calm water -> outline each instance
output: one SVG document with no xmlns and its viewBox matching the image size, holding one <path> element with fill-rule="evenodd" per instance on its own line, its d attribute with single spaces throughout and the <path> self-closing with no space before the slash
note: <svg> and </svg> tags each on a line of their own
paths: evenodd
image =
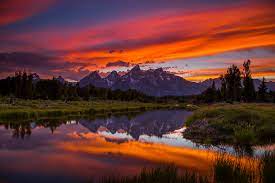
<svg viewBox="0 0 275 183">
<path fill-rule="evenodd" d="M 183 138 L 181 134 L 186 119 L 191 113 L 186 111 L 176 110 L 167 111 L 165 110 L 146 112 L 133 117 L 125 116 L 112 116 L 106 119 L 99 119 L 87 120 L 83 119 L 66 121 L 67 120 L 41 120 L 37 121 L 12 123 L 4 125 L 0 125 L 0 181 L 9 182 L 84 182 L 92 178 L 99 178 L 103 176 L 122 175 L 133 175 L 139 172 L 142 167 L 153 166 L 165 162 L 172 162 L 182 167 L 195 169 L 201 171 L 207 171 L 209 164 L 209 156 L 215 151 L 225 151 L 231 153 L 236 153 L 236 149 L 229 147 L 203 147 Z M 263 148 L 252 148 L 250 153 L 255 155 L 263 153 Z"/>
</svg>

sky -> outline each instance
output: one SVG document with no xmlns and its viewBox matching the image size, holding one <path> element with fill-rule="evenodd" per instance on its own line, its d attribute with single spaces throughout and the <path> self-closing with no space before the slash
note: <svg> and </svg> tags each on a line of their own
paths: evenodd
<svg viewBox="0 0 275 183">
<path fill-rule="evenodd" d="M 124 73 L 138 63 L 142 69 L 153 69 L 162 67 L 166 70 L 189 80 L 198 82 L 210 78 L 215 78 L 226 72 L 226 68 L 233 64 L 241 67 L 243 62 L 249 58 L 252 62 L 252 71 L 255 78 L 265 78 L 275 81 L 275 1 L 269 0 L 247 0 L 243 1 L 229 0 L 195 0 L 191 1 L 179 0 L 83 0 L 80 1 L 69 0 L 0 0 L 0 79 L 13 74 L 17 70 L 25 70 L 38 73 L 42 77 L 62 76 L 67 79 L 78 80 L 92 71 L 98 70 L 103 75 L 115 70 Z"/>
</svg>

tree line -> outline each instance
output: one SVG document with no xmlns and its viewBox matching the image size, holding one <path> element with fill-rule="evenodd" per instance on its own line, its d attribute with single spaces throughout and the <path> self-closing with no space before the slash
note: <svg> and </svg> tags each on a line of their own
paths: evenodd
<svg viewBox="0 0 275 183">
<path fill-rule="evenodd" d="M 154 97 L 148 96 L 135 90 L 130 90 L 124 91 L 118 90 L 114 90 L 103 88 L 98 88 L 91 85 L 83 88 L 79 87 L 78 83 L 61 82 L 56 78 L 48 79 L 44 79 L 34 80 L 33 74 L 25 72 L 17 71 L 14 76 L 3 79 L 0 80 L 0 95 L 12 97 L 16 98 L 29 99 L 35 99 L 66 100 L 64 101 L 73 100 L 88 100 L 92 99 L 113 100 L 129 101 L 134 100 L 145 102 L 154 100 Z"/>
<path fill-rule="evenodd" d="M 63 82 L 54 77 L 51 79 L 39 79 L 35 78 L 33 73 L 28 73 L 25 71 L 18 71 L 12 76 L 0 80 L 0 95 L 4 96 L 8 96 L 11 98 L 34 99 L 65 100 L 63 101 L 74 100 L 94 100 L 98 99 L 105 100 L 138 101 L 145 102 L 168 102 L 172 101 L 183 102 L 194 97 L 174 96 L 158 97 L 148 96 L 135 90 L 129 90 L 125 91 L 117 90 L 113 90 L 105 88 L 98 88 L 91 85 L 81 88 L 79 87 L 78 83 Z M 215 82 L 213 81 L 212 86 L 208 88 L 199 96 L 195 96 L 195 102 L 199 102 L 208 103 L 224 101 L 229 102 L 237 101 L 248 102 L 268 102 L 272 101 L 275 102 L 275 92 L 271 91 L 268 91 L 266 84 L 265 78 L 263 78 L 256 92 L 250 68 L 251 62 L 252 61 L 248 60 L 243 63 L 243 69 L 242 71 L 235 65 L 230 66 L 225 74 L 220 76 L 221 86 L 217 88 Z"/>
<path fill-rule="evenodd" d="M 275 92 L 271 91 L 268 91 L 265 78 L 262 79 L 257 91 L 255 89 L 254 83 L 253 79 L 251 75 L 251 70 L 250 68 L 251 62 L 252 61 L 248 60 L 243 63 L 243 69 L 242 71 L 234 64 L 230 66 L 225 74 L 220 76 L 221 84 L 221 88 L 216 88 L 214 80 L 212 86 L 208 88 L 200 95 L 196 98 L 200 101 L 208 103 L 221 101 L 234 102 L 232 101 L 253 102 L 275 102 Z"/>
</svg>

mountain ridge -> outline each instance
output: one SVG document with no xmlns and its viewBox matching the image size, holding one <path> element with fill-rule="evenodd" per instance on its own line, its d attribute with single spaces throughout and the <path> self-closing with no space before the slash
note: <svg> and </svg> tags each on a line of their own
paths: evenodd
<svg viewBox="0 0 275 183">
<path fill-rule="evenodd" d="M 204 91 L 211 86 L 213 81 L 215 82 L 217 88 L 221 88 L 221 82 L 219 78 L 212 79 L 208 79 L 202 82 L 198 83 L 187 80 L 181 77 L 171 73 L 163 70 L 163 68 L 145 70 L 141 70 L 140 66 L 136 65 L 129 71 L 123 75 L 119 75 L 116 71 L 112 71 L 110 74 L 105 77 L 101 77 L 98 71 L 94 71 L 80 80 L 78 85 L 81 87 L 92 85 L 96 87 L 107 88 L 114 90 L 120 90 L 125 91 L 131 89 L 136 90 L 150 96 L 155 96 L 159 97 L 166 96 L 181 96 L 196 95 L 200 94 Z M 274 91 L 275 89 L 275 82 L 267 82 L 268 89 Z M 257 89 L 261 81 L 258 79 L 254 79 L 255 89 Z"/>
<path fill-rule="evenodd" d="M 174 96 L 189 95 L 200 94 L 206 88 L 201 85 L 197 83 L 186 80 L 183 78 L 163 70 L 162 68 L 145 70 L 141 70 L 139 65 L 137 65 L 130 70 L 130 71 L 125 74 L 121 76 L 115 71 L 112 71 L 108 76 L 104 78 L 100 77 L 99 73 L 95 71 L 86 76 L 79 81 L 79 86 L 84 87 L 90 85 L 97 87 L 109 88 L 113 90 L 120 90 L 125 91 L 129 89 L 133 89 L 144 93 L 151 96 Z M 95 78 L 95 72 L 97 73 Z"/>
</svg>

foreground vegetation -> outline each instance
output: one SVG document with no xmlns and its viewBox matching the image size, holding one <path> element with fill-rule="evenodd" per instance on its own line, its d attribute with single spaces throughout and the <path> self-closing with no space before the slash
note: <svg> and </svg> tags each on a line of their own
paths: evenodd
<svg viewBox="0 0 275 183">
<path fill-rule="evenodd" d="M 215 104 L 208 106 L 203 107 L 196 111 L 195 111 L 193 115 L 189 117 L 186 123 L 188 127 L 184 133 L 184 137 L 194 140 L 194 141 L 206 144 L 209 143 L 221 143 L 241 145 L 249 145 L 270 143 L 274 143 L 275 137 L 275 104 L 266 104 L 252 103 L 250 104 L 238 103 L 236 104 Z"/>
<path fill-rule="evenodd" d="M 180 171 L 175 165 L 165 165 L 150 169 L 143 169 L 140 174 L 132 177 L 114 177 L 102 178 L 101 183 L 211 183 L 266 183 L 273 183 L 275 180 L 275 152 L 267 152 L 263 157 L 259 158 L 249 159 L 245 159 L 241 158 L 233 159 L 229 156 L 225 154 L 219 154 L 213 161 L 213 166 L 208 168 L 210 170 L 208 174 L 204 174 L 196 172 L 189 170 L 184 170 Z"/>
<path fill-rule="evenodd" d="M 71 115 L 77 116 L 82 115 L 102 115 L 122 113 L 129 112 L 138 112 L 148 110 L 166 108 L 184 108 L 189 106 L 177 104 L 150 103 L 133 102 L 113 101 L 64 101 L 54 100 L 56 101 L 48 100 L 30 100 L 16 99 L 12 104 L 9 102 L 10 98 L 0 98 L 0 120 L 11 119 L 26 119 L 44 117 Z"/>
</svg>

